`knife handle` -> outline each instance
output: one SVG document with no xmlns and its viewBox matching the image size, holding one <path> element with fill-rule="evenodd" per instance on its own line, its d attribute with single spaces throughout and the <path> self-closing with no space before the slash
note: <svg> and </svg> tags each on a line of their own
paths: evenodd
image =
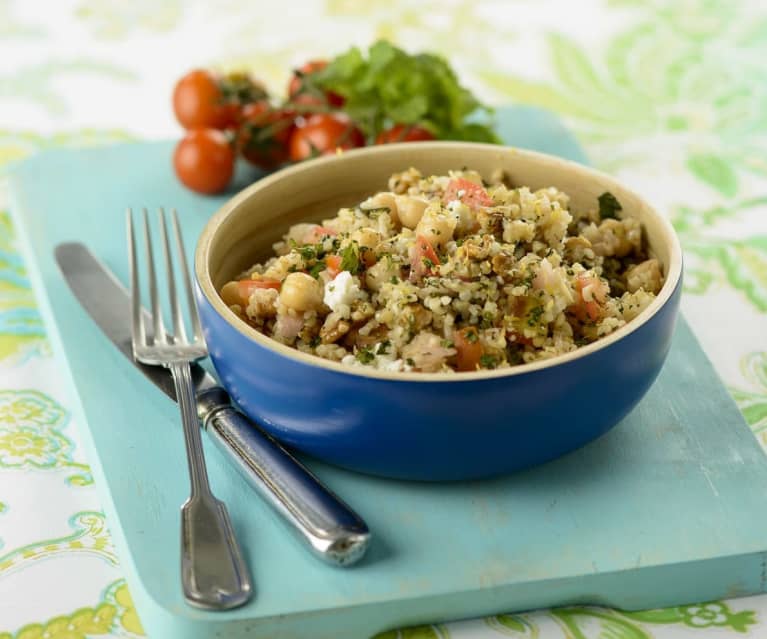
<svg viewBox="0 0 767 639">
<path fill-rule="evenodd" d="M 368 527 L 363 520 L 308 469 L 271 437 L 231 405 L 229 396 L 224 389 L 218 387 L 200 392 L 197 396 L 198 413 L 203 427 L 218 446 L 235 464 L 242 476 L 289 525 L 318 557 L 333 565 L 343 566 L 353 564 L 364 555 L 371 537 Z"/>
</svg>

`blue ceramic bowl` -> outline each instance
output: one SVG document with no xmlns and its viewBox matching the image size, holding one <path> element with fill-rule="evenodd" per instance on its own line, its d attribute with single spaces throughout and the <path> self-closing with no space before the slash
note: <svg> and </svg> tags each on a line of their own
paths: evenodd
<svg viewBox="0 0 767 639">
<path fill-rule="evenodd" d="M 396 478 L 427 480 L 455 480 L 499 475 L 545 462 L 584 445 L 612 428 L 640 401 L 659 373 L 670 347 L 681 290 L 682 259 L 679 243 L 670 225 L 642 199 L 604 174 L 554 157 L 492 145 L 430 142 L 381 146 L 303 163 L 262 179 L 230 200 L 207 224 L 196 250 L 195 263 L 201 319 L 212 360 L 224 386 L 243 411 L 286 445 L 324 461 L 358 471 Z M 454 374 L 389 373 L 348 367 L 283 346 L 244 324 L 221 300 L 216 291 L 229 279 L 271 253 L 271 246 L 293 223 L 332 217 L 340 206 L 352 205 L 371 193 L 385 188 L 389 174 L 413 166 L 436 175 L 464 165 L 488 174 L 499 167 L 507 171 L 515 183 L 535 188 L 554 185 L 570 194 L 573 208 L 594 207 L 598 195 L 610 190 L 622 204 L 625 213 L 641 219 L 653 254 L 663 263 L 666 281 L 659 295 L 639 317 L 609 336 L 569 354 L 504 370 Z"/>
</svg>

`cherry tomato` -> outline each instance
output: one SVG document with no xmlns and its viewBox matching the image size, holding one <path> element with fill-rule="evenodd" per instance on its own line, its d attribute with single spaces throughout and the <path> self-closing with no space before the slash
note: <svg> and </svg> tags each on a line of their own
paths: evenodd
<svg viewBox="0 0 767 639">
<path fill-rule="evenodd" d="M 235 154 L 225 134 L 219 130 L 207 128 L 199 128 L 188 131 L 176 147 L 173 158 L 174 169 L 181 182 L 191 189 L 199 193 L 210 194 L 219 192 L 226 188 L 232 177 L 234 170 Z"/>
<path fill-rule="evenodd" d="M 293 112 L 296 117 L 299 116 L 309 117 L 314 114 L 319 113 L 327 113 L 330 107 L 325 97 L 312 93 L 300 93 L 290 99 L 286 106 Z"/>
<path fill-rule="evenodd" d="M 290 139 L 290 159 L 297 162 L 314 156 L 332 154 L 338 149 L 349 149 L 364 146 L 365 142 L 363 134 L 351 121 L 348 117 L 342 114 L 315 114 L 307 119 L 305 123 L 294 130 Z"/>
<path fill-rule="evenodd" d="M 217 76 L 219 87 L 222 93 L 224 102 L 239 108 L 252 103 L 264 100 L 268 98 L 268 94 L 264 85 L 260 82 L 244 72 L 232 72 L 222 76 Z"/>
<path fill-rule="evenodd" d="M 480 206 L 491 206 L 493 202 L 486 190 L 480 185 L 464 178 L 455 178 L 450 181 L 443 197 L 443 201 L 446 203 L 452 200 L 459 200 L 471 208 L 476 208 Z"/>
<path fill-rule="evenodd" d="M 424 128 L 416 125 L 408 125 L 398 124 L 380 132 L 376 138 L 375 143 L 382 144 L 402 142 L 423 141 L 435 140 L 435 136 L 431 132 Z"/>
<path fill-rule="evenodd" d="M 466 327 L 454 332 L 453 339 L 456 350 L 456 367 L 458 371 L 474 371 L 478 369 L 483 350 L 476 327 Z"/>
<path fill-rule="evenodd" d="M 324 69 L 329 63 L 325 60 L 313 60 L 306 63 L 294 71 L 288 86 L 288 95 L 291 101 L 296 101 L 299 95 L 303 95 L 318 99 L 321 102 L 325 102 L 334 107 L 339 107 L 343 105 L 345 101 L 344 97 L 332 91 L 324 91 L 316 87 L 312 86 L 311 75 Z"/>
<path fill-rule="evenodd" d="M 201 127 L 224 128 L 230 124 L 234 115 L 231 105 L 226 104 L 216 76 L 207 70 L 198 69 L 190 72 L 181 78 L 175 86 L 173 94 L 173 109 L 179 123 L 187 129 Z"/>
<path fill-rule="evenodd" d="M 205 127 L 223 129 L 235 126 L 239 119 L 242 105 L 264 98 L 266 94 L 265 88 L 246 74 L 236 73 L 221 76 L 204 69 L 197 69 L 188 73 L 179 80 L 174 89 L 173 96 L 173 109 L 179 123 L 187 129 Z"/>
<path fill-rule="evenodd" d="M 288 144 L 295 125 L 293 112 L 283 109 L 273 109 L 266 100 L 245 105 L 242 112 L 242 120 L 239 125 L 237 136 L 237 148 L 246 160 L 252 164 L 268 170 L 273 169 L 286 162 L 289 158 L 289 151 Z"/>
</svg>

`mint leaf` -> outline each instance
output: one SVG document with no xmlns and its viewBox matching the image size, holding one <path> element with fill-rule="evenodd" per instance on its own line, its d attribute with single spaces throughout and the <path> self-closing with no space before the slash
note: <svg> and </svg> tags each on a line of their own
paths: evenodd
<svg viewBox="0 0 767 639">
<path fill-rule="evenodd" d="M 356 274 L 360 269 L 360 265 L 359 248 L 355 242 L 351 242 L 341 252 L 341 271 L 347 271 L 352 274 Z"/>
<path fill-rule="evenodd" d="M 353 48 L 332 60 L 327 67 L 315 75 L 314 81 L 319 87 L 342 95 L 345 99 L 344 110 L 361 128 L 370 141 L 383 130 L 396 124 L 417 125 L 427 129 L 437 138 L 498 143 L 499 139 L 491 127 L 491 110 L 477 100 L 469 90 L 461 86 L 456 75 L 446 60 L 438 56 L 425 53 L 412 55 L 386 41 L 378 41 L 370 47 L 366 60 L 359 48 Z"/>
<path fill-rule="evenodd" d="M 622 210 L 622 206 L 612 193 L 606 192 L 598 197 L 599 209 L 600 218 L 604 220 L 610 218 L 617 219 L 617 212 Z"/>
</svg>

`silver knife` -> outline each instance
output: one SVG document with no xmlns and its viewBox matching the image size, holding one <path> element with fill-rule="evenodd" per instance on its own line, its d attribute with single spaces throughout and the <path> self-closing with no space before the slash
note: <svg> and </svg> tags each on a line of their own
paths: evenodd
<svg viewBox="0 0 767 639">
<path fill-rule="evenodd" d="M 329 563 L 343 566 L 352 564 L 361 558 L 369 545 L 371 535 L 364 521 L 309 470 L 272 438 L 233 406 L 227 393 L 203 367 L 193 363 L 192 370 L 196 391 L 198 412 L 202 427 L 231 461 L 249 484 L 270 504 L 317 556 Z M 175 401 L 175 390 L 171 374 L 163 367 L 145 366 L 135 361 L 132 354 L 129 294 L 113 273 L 81 243 L 62 243 L 55 247 L 55 258 L 64 277 L 76 298 L 110 341 L 151 381 Z"/>
</svg>

